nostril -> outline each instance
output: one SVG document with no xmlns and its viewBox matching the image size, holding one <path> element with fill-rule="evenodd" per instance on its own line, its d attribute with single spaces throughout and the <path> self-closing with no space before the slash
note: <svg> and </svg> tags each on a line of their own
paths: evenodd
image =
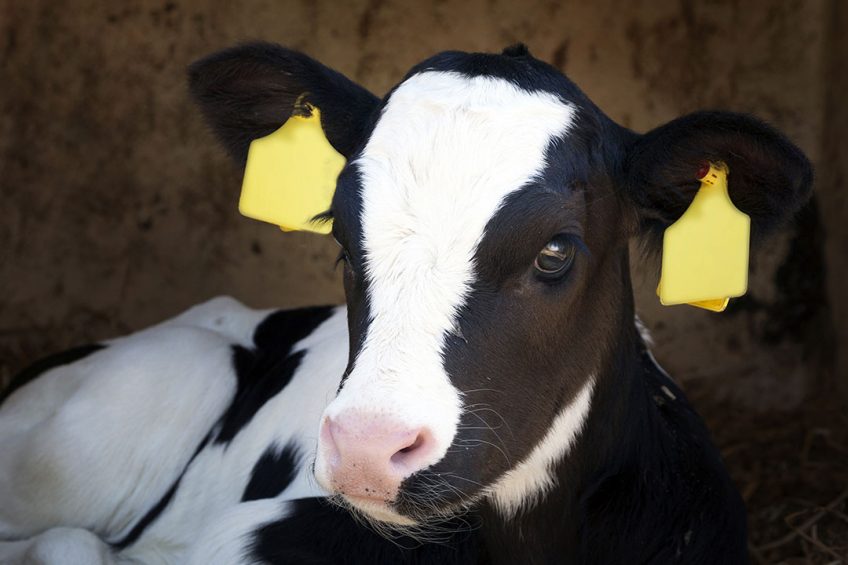
<svg viewBox="0 0 848 565">
<path fill-rule="evenodd" d="M 409 452 L 413 451 L 419 447 L 424 444 L 424 439 L 423 434 L 418 434 L 415 439 L 413 443 L 399 450 L 398 454 L 410 453 Z"/>
<path fill-rule="evenodd" d="M 405 478 L 434 463 L 437 458 L 438 443 L 431 429 L 407 424 L 399 419 L 359 412 L 344 412 L 339 415 L 324 417 L 319 434 L 319 450 L 315 473 L 320 483 L 329 490 L 349 496 L 363 498 L 378 498 L 375 493 L 381 493 L 379 499 L 392 498 Z"/>
<path fill-rule="evenodd" d="M 321 439 L 324 443 L 325 449 L 327 449 L 334 458 L 338 458 L 338 450 L 336 436 L 338 433 L 336 429 L 337 424 L 327 417 L 322 424 L 320 432 Z"/>
<path fill-rule="evenodd" d="M 425 429 L 415 434 L 413 441 L 396 451 L 390 458 L 391 463 L 400 468 L 408 472 L 419 470 L 421 467 L 422 460 L 427 459 L 432 441 L 430 435 Z"/>
</svg>

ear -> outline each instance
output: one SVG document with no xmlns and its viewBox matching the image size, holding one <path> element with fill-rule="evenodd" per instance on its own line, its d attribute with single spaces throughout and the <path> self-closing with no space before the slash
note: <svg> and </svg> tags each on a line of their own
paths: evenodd
<svg viewBox="0 0 848 565">
<path fill-rule="evenodd" d="M 215 53 L 192 64 L 188 70 L 190 91 L 205 117 L 230 154 L 241 164 L 245 163 L 250 141 L 274 132 L 288 120 L 298 101 L 307 102 L 319 108 L 324 131 L 329 141 L 338 152 L 348 159 L 363 140 L 371 116 L 380 102 L 374 95 L 337 72 L 300 53 L 269 43 L 250 43 Z"/>
<path fill-rule="evenodd" d="M 810 195 L 813 176 L 811 164 L 800 149 L 774 128 L 751 116 L 727 112 L 698 112 L 674 120 L 634 139 L 627 149 L 624 166 L 628 193 L 636 204 L 642 228 L 651 238 L 650 244 L 659 245 L 665 229 L 685 212 L 700 187 L 697 171 L 707 161 L 723 161 L 729 166 L 728 189 L 733 205 L 751 217 L 752 238 L 756 241 L 790 219 Z"/>
</svg>

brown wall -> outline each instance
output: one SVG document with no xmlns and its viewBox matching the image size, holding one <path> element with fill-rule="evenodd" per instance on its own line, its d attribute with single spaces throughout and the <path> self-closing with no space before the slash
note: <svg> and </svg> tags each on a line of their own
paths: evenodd
<svg viewBox="0 0 848 565">
<path fill-rule="evenodd" d="M 819 177 L 819 190 L 823 221 L 827 231 L 825 250 L 827 270 L 827 283 L 832 315 L 836 328 L 834 378 L 821 383 L 825 393 L 835 386 L 844 398 L 848 400 L 848 281 L 848 203 L 848 143 L 845 138 L 848 127 L 848 44 L 848 2 L 834 1 L 827 16 L 829 44 L 826 89 L 825 121 L 822 136 Z"/>
<path fill-rule="evenodd" d="M 535 2 L 484 0 L 316 2 L 312 0 L 217 2 L 196 0 L 145 2 L 22 0 L 0 4 L 0 381 L 35 356 L 62 347 L 143 327 L 215 294 L 228 293 L 256 306 L 288 306 L 343 300 L 338 278 L 331 265 L 336 249 L 330 240 L 307 234 L 287 234 L 237 215 L 239 174 L 215 144 L 187 98 L 183 71 L 190 60 L 245 39 L 262 38 L 299 48 L 382 94 L 413 64 L 441 49 L 497 50 L 512 42 L 526 41 L 535 55 L 563 68 L 611 117 L 640 132 L 695 108 L 717 107 L 754 112 L 785 130 L 819 164 L 819 191 L 831 237 L 825 249 L 816 210 L 808 210 L 797 228 L 776 239 L 754 257 L 752 292 L 730 312 L 718 316 L 686 307 L 662 308 L 654 297 L 655 268 L 635 261 L 638 308 L 656 336 L 658 356 L 673 374 L 695 388 L 708 381 L 712 391 L 756 407 L 792 406 L 816 385 L 832 338 L 820 261 L 824 251 L 835 272 L 845 274 L 846 200 L 837 190 L 846 175 L 834 148 L 842 136 L 829 114 L 848 93 L 831 50 L 846 48 L 833 21 L 836 11 L 846 21 L 839 0 L 771 0 Z M 829 289 L 842 320 L 848 307 L 840 282 L 831 278 Z"/>
</svg>

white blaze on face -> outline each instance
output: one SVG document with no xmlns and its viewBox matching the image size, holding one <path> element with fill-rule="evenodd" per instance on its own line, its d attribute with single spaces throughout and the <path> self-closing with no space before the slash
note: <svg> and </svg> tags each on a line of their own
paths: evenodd
<svg viewBox="0 0 848 565">
<path fill-rule="evenodd" d="M 551 141 L 566 134 L 574 118 L 575 108 L 553 94 L 526 91 L 503 79 L 429 71 L 409 77 L 391 96 L 361 156 L 356 161 L 362 183 L 362 222 L 371 320 L 362 347 L 344 387 L 325 413 L 333 417 L 346 410 L 392 416 L 414 427 L 427 427 L 438 445 L 427 464 L 432 464 L 443 457 L 455 434 L 463 403 L 443 367 L 442 348 L 474 279 L 473 256 L 487 224 L 509 194 L 521 188 L 545 168 L 545 151 Z"/>
</svg>

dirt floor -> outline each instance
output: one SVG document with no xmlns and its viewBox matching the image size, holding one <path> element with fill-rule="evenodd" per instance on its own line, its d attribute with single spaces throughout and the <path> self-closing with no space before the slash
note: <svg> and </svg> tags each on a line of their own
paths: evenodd
<svg viewBox="0 0 848 565">
<path fill-rule="evenodd" d="M 689 398 L 705 419 L 748 508 L 749 522 L 749 545 L 753 563 L 798 565 L 803 564 L 848 564 L 848 410 L 830 395 L 812 399 L 793 411 L 756 414 L 733 405 L 714 402 L 708 390 L 688 388 Z"/>
</svg>

